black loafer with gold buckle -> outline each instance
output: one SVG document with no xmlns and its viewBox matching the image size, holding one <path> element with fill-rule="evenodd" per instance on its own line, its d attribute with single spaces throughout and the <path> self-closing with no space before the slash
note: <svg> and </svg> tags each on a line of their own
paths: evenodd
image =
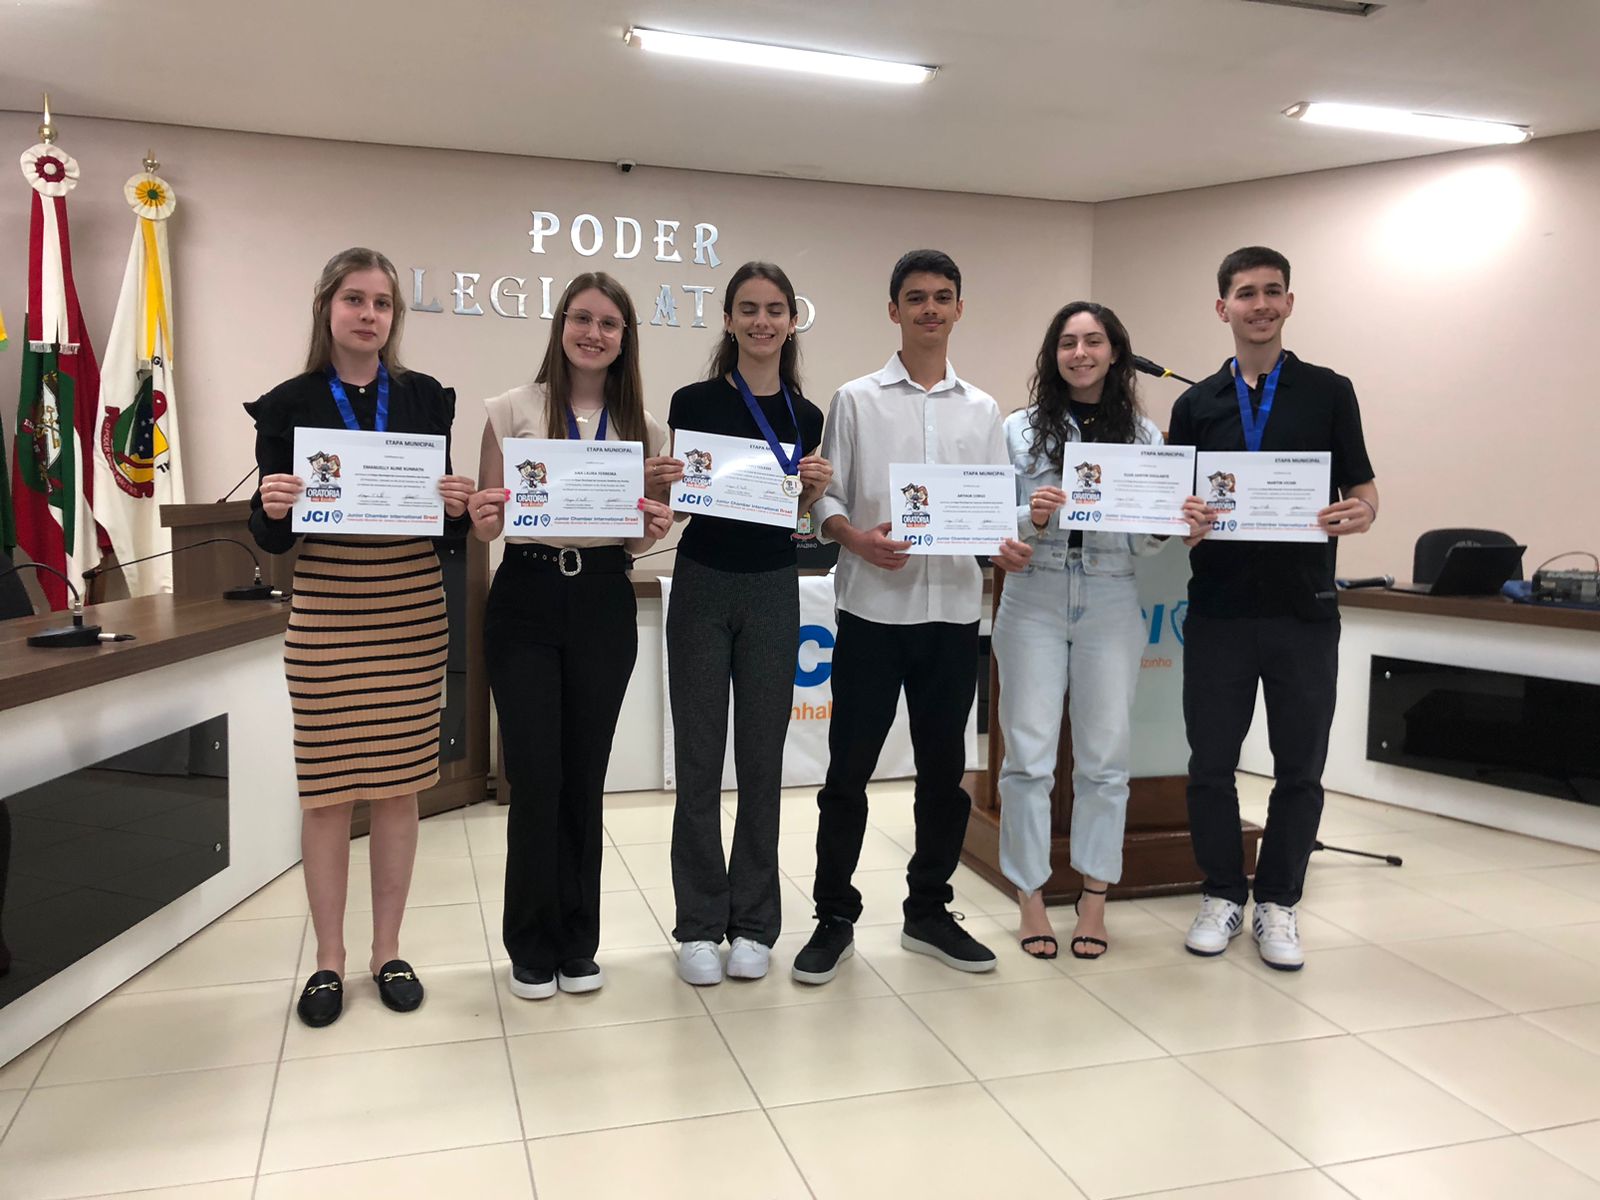
<svg viewBox="0 0 1600 1200">
<path fill-rule="evenodd" d="M 373 976 L 383 1003 L 391 1010 L 403 1013 L 414 1011 L 421 1005 L 424 997 L 424 988 L 411 965 L 403 960 L 390 960 Z"/>
<path fill-rule="evenodd" d="M 342 983 L 339 974 L 330 970 L 320 970 L 310 976 L 299 998 L 297 1005 L 297 1014 L 302 1022 L 308 1026 L 316 1028 L 327 1026 L 336 1021 L 342 1013 Z"/>
</svg>

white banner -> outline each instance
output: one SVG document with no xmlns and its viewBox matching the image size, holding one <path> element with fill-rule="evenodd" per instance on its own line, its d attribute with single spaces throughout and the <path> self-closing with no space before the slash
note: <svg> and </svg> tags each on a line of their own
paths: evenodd
<svg viewBox="0 0 1600 1200">
<path fill-rule="evenodd" d="M 785 787 L 819 785 L 824 781 L 828 763 L 828 733 L 832 714 L 831 664 L 836 628 L 833 575 L 800 577 L 800 623 L 790 724 L 784 755 L 782 783 Z M 915 774 L 904 695 L 879 758 L 874 778 L 907 778 Z M 662 610 L 663 767 L 665 788 L 675 787 L 674 736 L 665 635 L 672 583 L 670 576 L 661 578 Z M 724 791 L 736 787 L 733 758 L 732 703 L 722 779 Z M 977 767 L 976 703 L 965 734 L 967 766 L 970 770 Z"/>
</svg>

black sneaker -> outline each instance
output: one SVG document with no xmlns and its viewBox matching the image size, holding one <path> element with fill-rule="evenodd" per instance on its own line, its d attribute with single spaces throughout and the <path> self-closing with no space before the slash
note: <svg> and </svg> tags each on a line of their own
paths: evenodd
<svg viewBox="0 0 1600 1200">
<path fill-rule="evenodd" d="M 798 982 L 819 986 L 832 980 L 837 972 L 839 963 L 853 954 L 853 925 L 850 921 L 836 917 L 821 917 L 818 921 L 815 931 L 803 949 L 797 954 L 792 967 L 792 976 Z"/>
<path fill-rule="evenodd" d="M 997 962 L 995 954 L 966 932 L 958 922 L 965 919 L 963 914 L 941 911 L 937 914 L 905 920 L 900 943 L 904 949 L 934 957 L 953 969 L 971 973 L 984 973 L 994 969 Z"/>
<path fill-rule="evenodd" d="M 541 1000 L 554 996 L 557 990 L 557 982 L 554 972 L 547 970 L 541 970 L 514 964 L 511 969 L 510 988 L 513 995 L 519 998 L 529 1000 Z"/>
<path fill-rule="evenodd" d="M 571 959 L 561 964 L 557 972 L 557 983 L 560 990 L 569 993 L 583 993 L 599 990 L 604 984 L 603 971 L 593 959 Z"/>
</svg>

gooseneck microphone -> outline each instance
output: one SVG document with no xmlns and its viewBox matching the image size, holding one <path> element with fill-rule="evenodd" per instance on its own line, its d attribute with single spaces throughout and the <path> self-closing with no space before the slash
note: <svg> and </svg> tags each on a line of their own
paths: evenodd
<svg viewBox="0 0 1600 1200">
<path fill-rule="evenodd" d="M 244 483 L 257 473 L 258 468 L 253 465 L 240 480 L 223 496 L 214 502 L 220 504 L 229 500 L 244 484 Z"/>
<path fill-rule="evenodd" d="M 264 582 L 260 562 L 255 553 L 247 544 L 234 538 L 214 537 L 146 556 L 108 565 L 99 565 L 84 572 L 85 583 L 107 573 L 140 563 L 168 556 L 210 544 L 223 543 L 235 545 L 249 555 L 254 565 L 254 575 L 252 584 L 226 589 L 223 594 L 223 599 L 237 601 L 273 600 L 283 598 L 283 593 Z"/>
<path fill-rule="evenodd" d="M 84 608 L 79 591 L 65 573 L 51 566 L 36 562 L 10 564 L 4 574 L 14 573 L 24 568 L 46 571 L 62 580 L 72 596 L 71 625 L 44 631 L 28 636 L 27 645 L 45 648 L 58 648 L 96 646 L 102 639 L 101 626 L 84 624 Z M 106 640 L 125 640 L 128 635 L 112 635 Z"/>
<path fill-rule="evenodd" d="M 1193 385 L 1196 381 L 1180 375 L 1169 369 L 1163 367 L 1149 359 L 1142 356 L 1134 355 L 1132 361 L 1136 371 L 1159 378 L 1171 378 L 1187 384 Z"/>
</svg>

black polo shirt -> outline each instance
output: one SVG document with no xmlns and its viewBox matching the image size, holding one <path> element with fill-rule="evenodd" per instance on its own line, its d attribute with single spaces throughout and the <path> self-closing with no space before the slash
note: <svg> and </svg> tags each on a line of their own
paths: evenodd
<svg viewBox="0 0 1600 1200">
<path fill-rule="evenodd" d="M 1326 620 L 1338 616 L 1334 581 L 1337 537 L 1325 543 L 1229 542 L 1203 540 L 1191 551 L 1190 613 L 1210 617 L 1270 617 L 1291 615 L 1310 620 Z M 1331 503 L 1339 500 L 1341 492 L 1375 478 L 1364 442 L 1357 399 L 1351 381 L 1329 369 L 1305 363 L 1287 352 L 1261 443 L 1262 451 L 1331 451 Z M 1216 373 L 1186 390 L 1173 405 L 1167 442 L 1172 445 L 1189 445 L 1203 451 L 1244 451 L 1246 447 L 1230 358 Z M 1259 405 L 1261 379 L 1251 389 L 1252 405 Z"/>
</svg>

